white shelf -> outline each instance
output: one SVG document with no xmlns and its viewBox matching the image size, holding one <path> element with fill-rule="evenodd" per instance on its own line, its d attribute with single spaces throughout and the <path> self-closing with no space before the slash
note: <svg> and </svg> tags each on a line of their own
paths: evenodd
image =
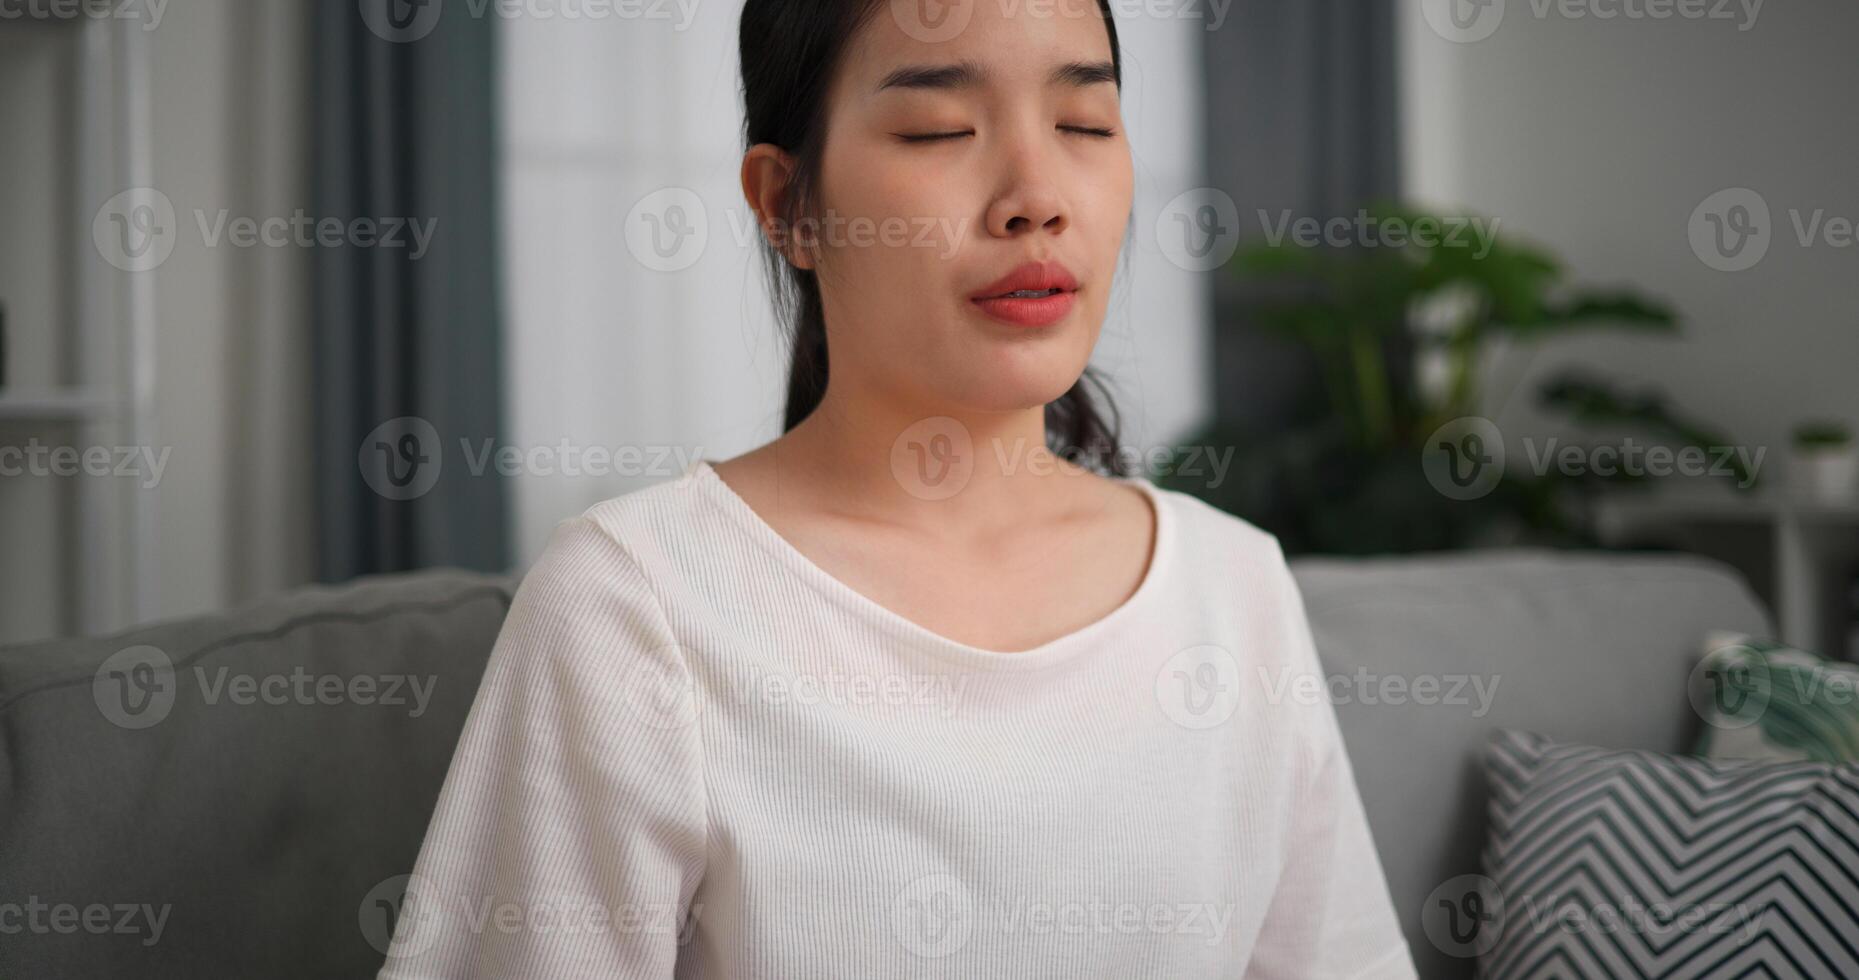
<svg viewBox="0 0 1859 980">
<path fill-rule="evenodd" d="M 110 419 L 118 409 L 118 402 L 105 392 L 82 388 L 23 390 L 0 388 L 0 422 L 33 421 L 89 422 Z"/>
<path fill-rule="evenodd" d="M 1642 493 L 1619 493 L 1608 496 L 1602 503 L 1603 517 L 1633 519 L 1654 516 L 1683 520 L 1718 521 L 1740 520 L 1752 523 L 1767 523 L 1786 518 L 1822 522 L 1859 524 L 1859 500 L 1841 503 L 1817 501 L 1797 496 L 1784 487 L 1747 492 L 1727 490 L 1709 492 L 1648 490 Z"/>
<path fill-rule="evenodd" d="M 1859 659 L 1859 650 L 1847 649 L 1848 637 L 1832 624 L 1841 615 L 1835 603 L 1843 603 L 1853 568 L 1859 567 L 1859 502 L 1815 502 L 1781 487 L 1743 493 L 1732 491 L 1662 491 L 1653 487 L 1642 493 L 1620 493 L 1603 498 L 1596 512 L 1597 524 L 1604 541 L 1618 542 L 1637 532 L 1680 525 L 1755 528 L 1769 538 L 1767 568 L 1743 568 L 1745 575 L 1766 577 L 1773 583 L 1777 622 L 1781 641 L 1831 656 Z"/>
<path fill-rule="evenodd" d="M 0 387 L 0 424 L 75 428 L 45 440 L 89 449 L 97 445 L 155 446 L 154 386 L 155 272 L 130 272 L 110 264 L 95 245 L 92 230 L 102 206 L 126 189 L 157 186 L 151 164 L 149 39 L 139 20 L 87 16 L 0 19 L 0 66 L 11 68 L 0 96 L 35 111 L 11 114 L 29 131 L 19 133 L 21 143 L 40 153 L 8 171 L 14 188 L 39 187 L 51 200 L 28 220 L 0 226 L 9 256 L 53 257 L 29 268 L 43 283 L 14 274 L 7 289 L 34 296 L 32 303 L 8 304 L 8 327 L 29 325 L 52 333 L 15 349 L 37 348 L 45 355 L 30 363 L 9 358 L 7 383 Z M 56 604 L 54 629 L 67 634 L 108 633 L 154 617 L 159 530 L 156 493 L 119 480 L 71 480 L 74 493 L 34 497 L 6 515 L 16 524 L 43 522 L 56 527 L 61 569 L 49 597 Z M 33 574 L 29 558 L 4 567 L 7 576 Z M 55 156 L 58 181 L 47 178 L 46 155 Z M 47 238 L 45 223 L 71 233 Z"/>
</svg>

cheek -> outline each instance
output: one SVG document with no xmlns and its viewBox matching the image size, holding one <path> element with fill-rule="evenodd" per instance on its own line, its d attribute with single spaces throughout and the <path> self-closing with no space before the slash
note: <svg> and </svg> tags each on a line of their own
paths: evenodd
<svg viewBox="0 0 1859 980">
<path fill-rule="evenodd" d="M 1120 234 L 1129 219 L 1133 200 L 1133 166 L 1126 156 L 1109 165 L 1101 165 L 1094 170 L 1092 178 L 1084 186 L 1095 223 L 1102 225 L 1107 230 Z"/>
<path fill-rule="evenodd" d="M 881 281 L 890 284 L 881 297 L 860 297 L 861 304 L 909 306 L 931 300 L 950 279 L 946 266 L 958 247 L 967 199 L 958 180 L 947 173 L 924 167 L 904 155 L 885 155 L 867 152 L 864 159 L 827 162 L 839 168 L 826 178 L 822 204 L 828 221 L 837 221 L 829 262 L 848 275 L 857 272 L 860 281 Z"/>
<path fill-rule="evenodd" d="M 822 203 L 845 215 L 875 219 L 918 214 L 934 204 L 940 192 L 938 182 L 948 177 L 932 165 L 927 155 L 903 151 L 876 140 L 857 139 L 835 144 L 829 143 L 821 174 Z"/>
</svg>

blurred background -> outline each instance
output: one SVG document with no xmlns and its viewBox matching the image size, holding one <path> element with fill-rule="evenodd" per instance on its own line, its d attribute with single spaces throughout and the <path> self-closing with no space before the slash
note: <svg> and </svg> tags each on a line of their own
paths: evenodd
<svg viewBox="0 0 1859 980">
<path fill-rule="evenodd" d="M 757 264 L 755 224 L 741 197 L 735 2 L 582 0 L 0 0 L 0 427 L 0 643 L 93 633 L 224 608 L 304 584 L 430 567 L 520 571 L 556 523 L 591 504 L 778 436 L 786 355 Z M 1859 195 L 1848 175 L 1859 144 L 1846 104 L 1859 82 L 1859 7 L 1639 0 L 1246 3 L 1184 0 L 1115 6 L 1125 54 L 1124 111 L 1137 162 L 1136 228 L 1095 361 L 1112 379 L 1134 465 L 1276 532 L 1294 554 L 1379 554 L 1516 545 L 1585 548 L 1677 547 L 1730 559 L 1770 605 L 1791 642 L 1837 651 L 1852 643 L 1859 534 L 1858 337 L 1851 294 Z"/>
<path fill-rule="evenodd" d="M 1859 329 L 1854 309 L 1859 5 L 1744 0 L 1109 0 L 1124 47 L 1124 115 L 1136 162 L 1134 225 L 1094 361 L 1110 381 L 1129 468 L 1262 526 L 1286 547 L 1402 927 L 1424 977 L 1455 977 L 1559 957 L 1572 975 L 1859 975 L 1852 823 L 1859 725 Z M 762 280 L 757 226 L 741 197 L 736 0 L 0 0 L 0 758 L 0 975 L 374 977 L 401 922 L 420 922 L 409 873 L 519 576 L 561 519 L 778 436 L 789 354 Z M 1759 911 L 1753 934 L 1680 915 L 1683 948 L 1569 926 L 1604 907 Z M 1230 651 L 1230 674 L 1174 670 L 1131 698 L 1233 707 L 1249 651 Z M 612 698 L 615 726 L 646 721 L 616 707 L 671 697 L 648 682 Z M 1711 766 L 1774 762 L 1734 781 Z"/>
</svg>

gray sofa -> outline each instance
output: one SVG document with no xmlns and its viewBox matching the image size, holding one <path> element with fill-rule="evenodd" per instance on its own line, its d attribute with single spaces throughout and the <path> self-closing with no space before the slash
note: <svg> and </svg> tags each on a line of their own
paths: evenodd
<svg viewBox="0 0 1859 980">
<path fill-rule="evenodd" d="M 153 626 L 113 638 L 63 641 L 0 651 L 0 977 L 372 977 L 382 960 L 381 946 L 514 583 L 505 577 L 438 571 L 301 591 L 230 613 Z M 1421 910 L 1434 887 L 1477 867 L 1484 822 L 1479 750 L 1490 729 L 1519 726 L 1569 740 L 1682 751 L 1696 732 L 1683 687 L 1706 630 L 1769 633 L 1769 618 L 1744 583 L 1721 565 L 1688 557 L 1499 552 L 1407 559 L 1301 561 L 1295 564 L 1358 780 L 1394 897 L 1424 977 L 1469 976 L 1471 964 L 1435 950 L 1420 927 Z M 256 686 L 240 678 L 285 678 Z"/>
</svg>

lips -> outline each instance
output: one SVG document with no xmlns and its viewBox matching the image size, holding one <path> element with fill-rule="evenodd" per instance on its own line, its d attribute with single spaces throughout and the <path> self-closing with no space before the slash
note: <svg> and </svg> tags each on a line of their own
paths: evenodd
<svg viewBox="0 0 1859 980">
<path fill-rule="evenodd" d="M 1006 276 L 974 293 L 970 299 L 979 310 L 992 319 L 1017 327 L 1046 327 L 1062 321 L 1071 310 L 1078 288 L 1077 280 L 1060 263 L 1048 261 L 1024 263 Z"/>
<path fill-rule="evenodd" d="M 1021 294 L 1012 298 L 1039 298 L 1040 296 L 1074 292 L 1079 288 L 1076 279 L 1063 265 L 1055 261 L 1024 263 L 1002 278 L 971 294 L 970 299 L 976 301 L 995 299 Z"/>
</svg>

